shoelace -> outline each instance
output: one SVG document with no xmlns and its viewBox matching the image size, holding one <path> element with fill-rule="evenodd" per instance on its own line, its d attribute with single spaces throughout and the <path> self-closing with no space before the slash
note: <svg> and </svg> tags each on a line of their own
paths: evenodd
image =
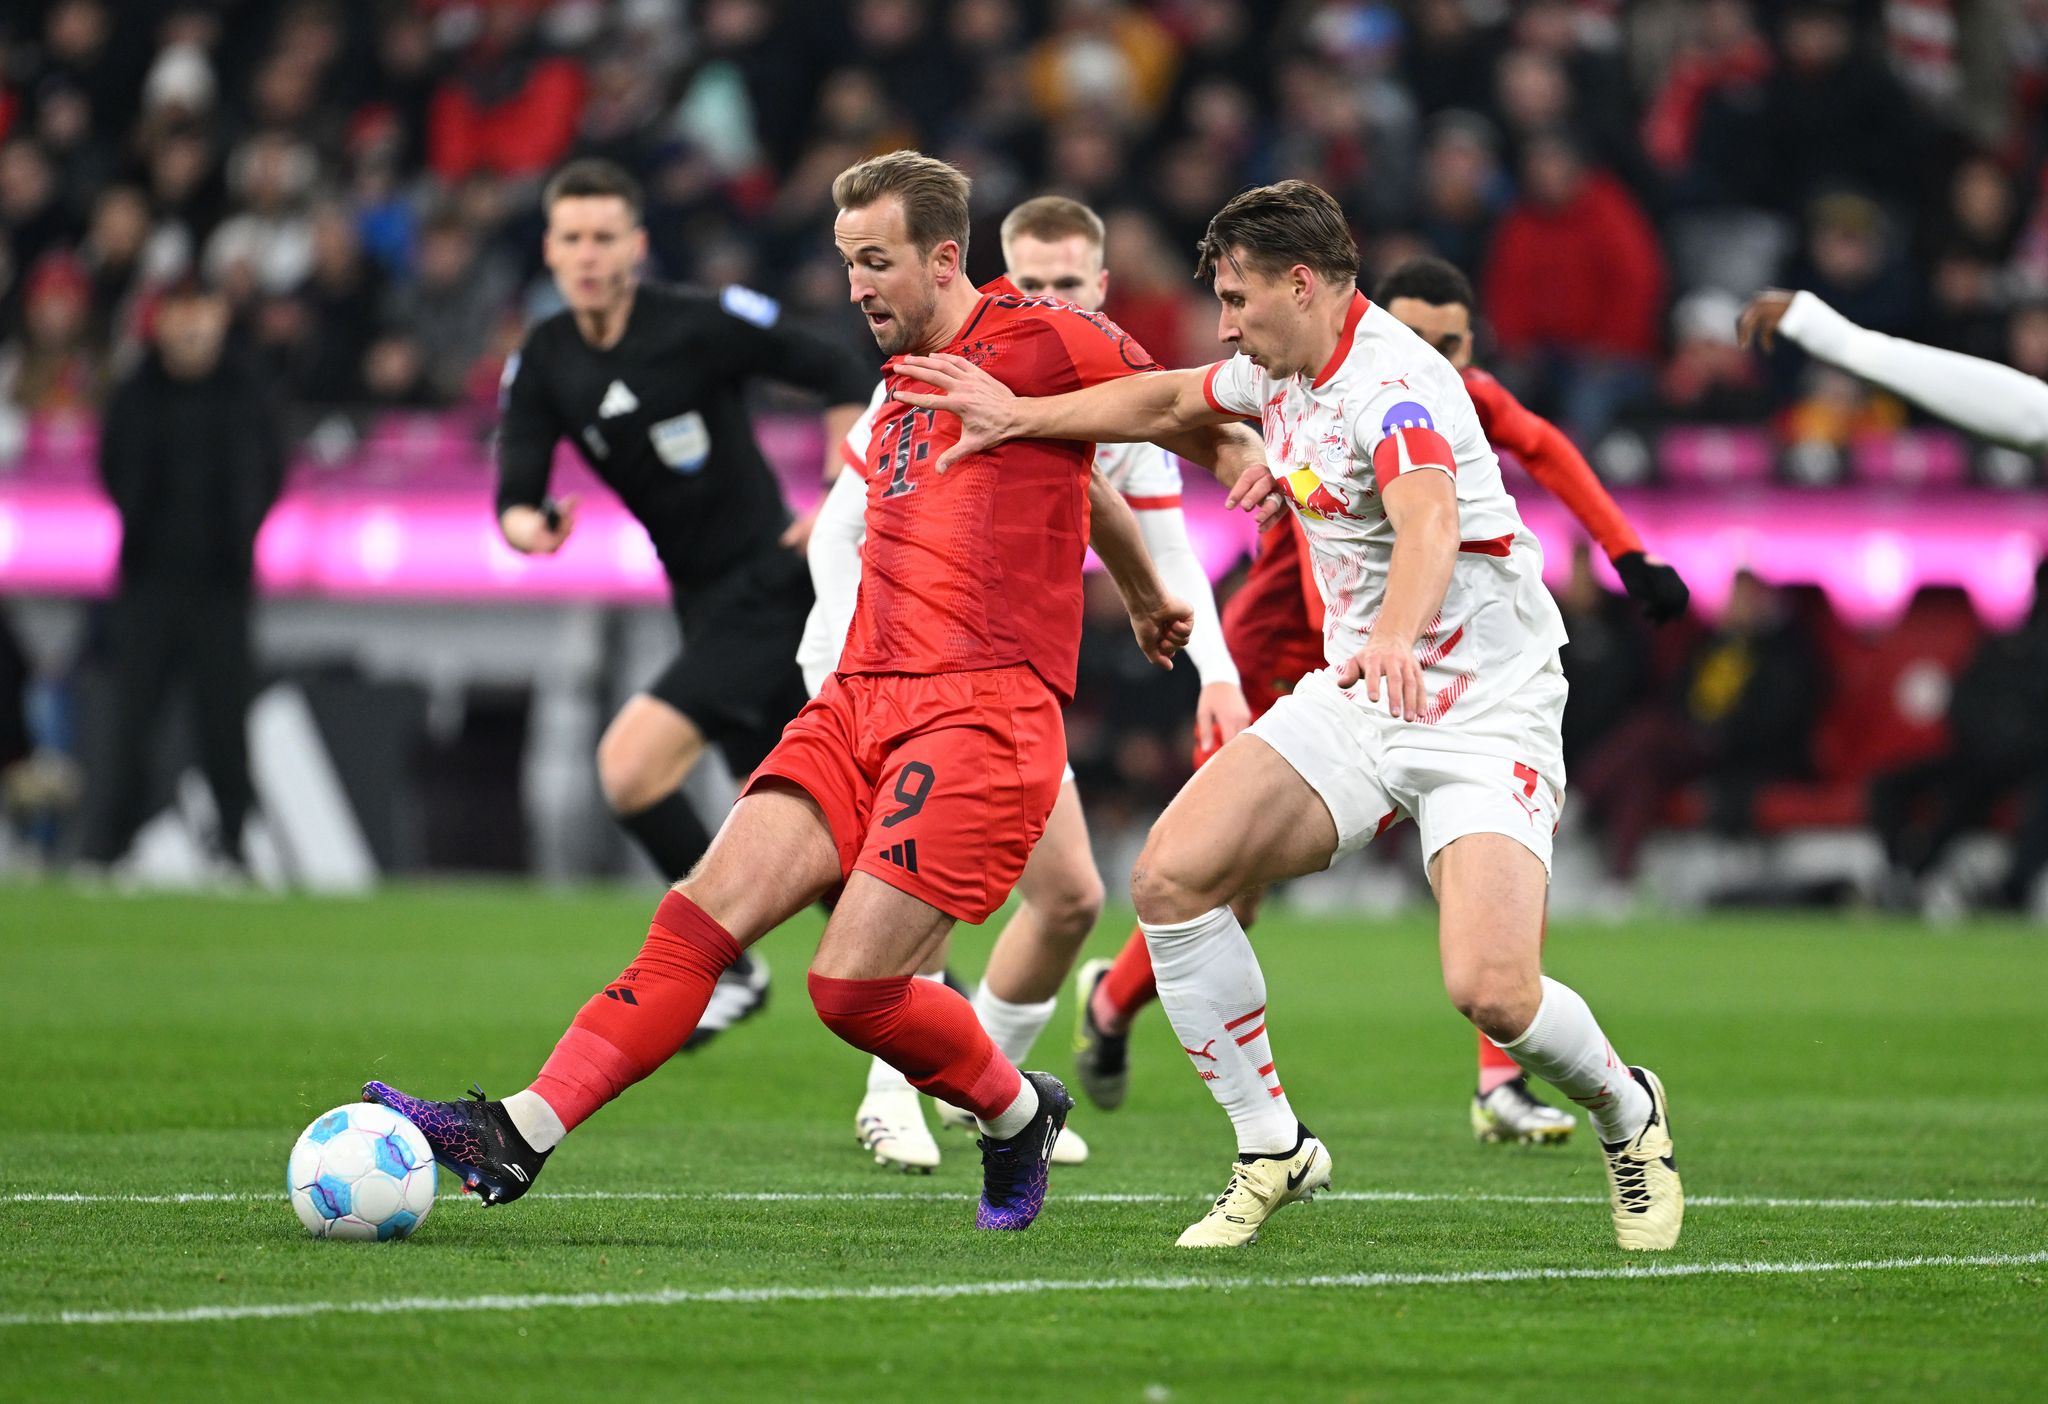
<svg viewBox="0 0 2048 1404">
<path fill-rule="evenodd" d="M 1608 1159 L 1613 1171 L 1617 1201 L 1625 1213 L 1644 1213 L 1651 1206 L 1645 1166 L 1624 1153 L 1609 1153 Z"/>
<path fill-rule="evenodd" d="M 1265 1196 L 1259 1193 L 1257 1186 L 1250 1181 L 1250 1167 L 1243 1162 L 1234 1160 L 1231 1165 L 1232 1172 L 1230 1179 L 1216 1201 L 1214 1207 L 1219 1210 L 1225 1209 L 1228 1201 L 1241 1189 L 1263 1202 Z"/>
</svg>

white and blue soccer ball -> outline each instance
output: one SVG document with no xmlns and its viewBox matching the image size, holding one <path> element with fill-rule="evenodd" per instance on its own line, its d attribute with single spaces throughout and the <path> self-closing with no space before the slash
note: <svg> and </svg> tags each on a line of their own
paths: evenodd
<svg viewBox="0 0 2048 1404">
<path fill-rule="evenodd" d="M 287 1178 L 291 1203 L 304 1227 L 316 1237 L 379 1241 L 406 1238 L 426 1219 L 436 1196 L 436 1169 L 427 1140 L 412 1122 L 382 1105 L 360 1102 L 339 1106 L 316 1119 L 299 1138 L 290 1155 Z"/>
</svg>

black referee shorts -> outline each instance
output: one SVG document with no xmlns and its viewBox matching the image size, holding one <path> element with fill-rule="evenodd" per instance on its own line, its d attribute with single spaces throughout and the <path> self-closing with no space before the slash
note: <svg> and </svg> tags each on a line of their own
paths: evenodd
<svg viewBox="0 0 2048 1404">
<path fill-rule="evenodd" d="M 684 650 L 645 690 L 689 718 L 723 755 L 732 774 L 743 782 L 779 740 L 782 730 L 809 699 L 795 655 L 814 596 L 807 563 L 795 552 L 775 545 L 741 563 L 721 578 L 695 590 L 677 608 Z"/>
</svg>

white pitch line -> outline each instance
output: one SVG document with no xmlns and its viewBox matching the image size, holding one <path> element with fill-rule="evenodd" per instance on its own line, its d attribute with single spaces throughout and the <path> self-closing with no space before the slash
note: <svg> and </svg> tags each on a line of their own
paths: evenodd
<svg viewBox="0 0 2048 1404">
<path fill-rule="evenodd" d="M 1543 1268 L 1434 1273 L 1369 1273 L 1270 1278 L 1171 1276 L 1065 1280 L 1047 1279 L 833 1287 L 768 1286 L 747 1288 L 673 1289 L 627 1293 L 492 1294 L 455 1298 L 424 1297 L 212 1305 L 191 1308 L 0 1315 L 0 1327 L 177 1324 L 301 1318 L 330 1315 L 388 1315 L 414 1313 L 463 1313 L 798 1302 L 929 1300 L 1077 1292 L 1351 1289 L 1508 1284 L 1534 1282 L 1616 1281 L 1723 1276 L 1788 1276 L 1946 1268 L 2000 1268 L 2048 1263 L 2048 1250 L 2022 1254 L 1946 1255 L 1861 1260 L 1644 1264 L 1605 1268 Z"/>
<path fill-rule="evenodd" d="M 536 1191 L 532 1199 L 562 1201 L 793 1203 L 872 1202 L 957 1202 L 972 1193 L 965 1188 L 955 1193 L 938 1191 L 744 1192 L 694 1191 Z M 2036 1210 L 2048 1208 L 2048 1200 L 2031 1198 L 1817 1197 L 1692 1195 L 1687 1198 L 1688 1207 L 1838 1210 L 1904 1209 L 1946 1211 L 1993 1210 Z M 1460 1203 L 1534 1205 L 1606 1205 L 1605 1196 L 1382 1191 L 1323 1191 L 1316 1197 L 1322 1201 L 1369 1203 Z M 64 1192 L 0 1194 L 0 1203 L 91 1204 L 112 1203 L 167 1204 L 282 1202 L 284 1195 L 241 1192 L 162 1194 L 106 1194 Z M 1055 1203 L 1102 1204 L 1186 1203 L 1211 1198 L 1205 1194 L 1088 1192 L 1053 1194 Z"/>
</svg>

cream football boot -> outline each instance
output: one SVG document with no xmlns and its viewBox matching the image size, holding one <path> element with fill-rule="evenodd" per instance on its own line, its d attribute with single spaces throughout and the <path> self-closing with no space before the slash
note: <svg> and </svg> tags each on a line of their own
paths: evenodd
<svg viewBox="0 0 2048 1404">
<path fill-rule="evenodd" d="M 1229 1183 L 1206 1215 L 1179 1235 L 1177 1247 L 1236 1247 L 1254 1243 L 1264 1222 L 1283 1205 L 1308 1200 L 1331 1183 L 1331 1158 L 1326 1148 L 1303 1128 L 1297 1148 L 1282 1155 L 1237 1160 L 1233 1164 Z"/>
<path fill-rule="evenodd" d="M 1680 1177 L 1676 1167 L 1665 1092 L 1656 1075 L 1638 1066 L 1627 1070 L 1650 1094 L 1653 1112 L 1643 1130 L 1630 1140 L 1602 1145 L 1610 1184 L 1616 1237 L 1621 1249 L 1635 1251 L 1669 1250 L 1677 1243 L 1682 1225 L 1684 1202 Z"/>
</svg>

